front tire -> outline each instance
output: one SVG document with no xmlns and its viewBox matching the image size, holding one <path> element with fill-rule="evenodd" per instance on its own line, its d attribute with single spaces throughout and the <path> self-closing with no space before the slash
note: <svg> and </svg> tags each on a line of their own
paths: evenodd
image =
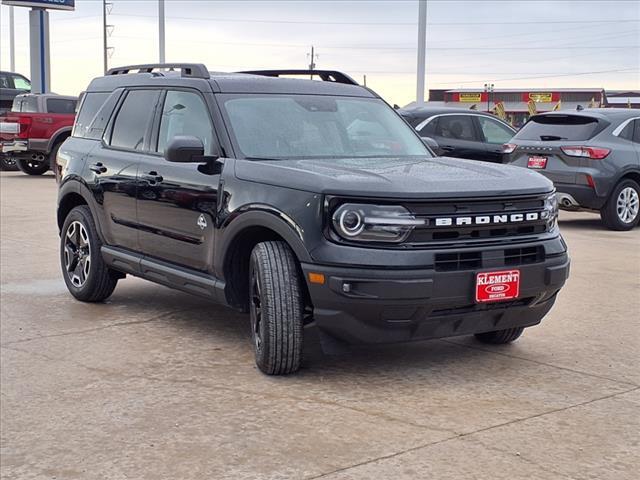
<svg viewBox="0 0 640 480">
<path fill-rule="evenodd" d="M 524 330 L 523 326 L 515 328 L 501 330 L 476 334 L 475 335 L 476 339 L 483 343 L 494 344 L 507 344 L 512 342 L 519 338 L 522 334 Z"/>
<path fill-rule="evenodd" d="M 302 357 L 303 335 L 303 314 L 304 310 L 301 280 L 294 255 L 286 243 L 279 241 L 269 241 L 257 244 L 251 253 L 249 273 L 249 295 L 252 336 L 257 367 L 264 373 L 270 375 L 282 375 L 292 373 L 299 369 Z"/>
<path fill-rule="evenodd" d="M 29 159 L 23 159 L 15 161 L 19 169 L 19 170 L 26 174 L 35 176 L 45 174 L 49 169 L 49 164 L 45 161 L 37 161 Z"/>
<path fill-rule="evenodd" d="M 60 257 L 63 277 L 69 291 L 76 299 L 85 302 L 100 302 L 105 300 L 113 293 L 119 277 L 116 272 L 108 268 L 103 259 L 101 253 L 102 243 L 99 239 L 94 221 L 88 206 L 82 205 L 72 209 L 66 218 L 62 229 L 60 247 Z"/>
<path fill-rule="evenodd" d="M 601 212 L 601 217 L 603 222 L 609 229 L 619 231 L 625 231 L 630 230 L 636 226 L 640 219 L 640 186 L 634 180 L 626 179 L 616 185 Z"/>
</svg>

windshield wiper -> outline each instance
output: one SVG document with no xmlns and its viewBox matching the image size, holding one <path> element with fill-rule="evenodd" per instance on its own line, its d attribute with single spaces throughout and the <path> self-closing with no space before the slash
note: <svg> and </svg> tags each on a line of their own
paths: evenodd
<svg viewBox="0 0 640 480">
<path fill-rule="evenodd" d="M 543 141 L 550 141 L 563 140 L 567 140 L 567 138 L 553 135 L 541 135 L 540 138 Z"/>
</svg>

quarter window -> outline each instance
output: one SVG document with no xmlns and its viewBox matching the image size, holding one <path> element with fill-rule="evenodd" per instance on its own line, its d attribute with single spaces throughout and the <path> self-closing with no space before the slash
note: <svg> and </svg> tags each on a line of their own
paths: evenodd
<svg viewBox="0 0 640 480">
<path fill-rule="evenodd" d="M 109 95 L 108 93 L 86 93 L 83 98 L 80 107 L 80 109 L 77 115 L 73 133 L 73 136 L 80 137 L 86 137 L 92 122 L 96 114 Z"/>
<path fill-rule="evenodd" d="M 640 143 L 640 119 L 637 119 L 633 122 L 635 126 L 634 129 L 634 135 L 633 139 L 634 143 Z"/>
<path fill-rule="evenodd" d="M 122 104 L 114 121 L 110 144 L 113 147 L 135 150 L 143 150 L 147 134 L 148 128 L 158 96 L 158 91 L 152 90 L 131 90 L 127 95 Z"/>
<path fill-rule="evenodd" d="M 479 116 L 477 116 L 486 142 L 492 144 L 503 144 L 508 142 L 513 137 L 514 133 L 510 129 L 498 122 L 490 118 Z"/>
<path fill-rule="evenodd" d="M 443 115 L 437 119 L 438 121 L 435 130 L 435 135 L 444 138 L 462 140 L 472 141 L 476 140 L 473 123 L 472 119 L 470 115 Z"/>
<path fill-rule="evenodd" d="M 633 140 L 634 132 L 634 124 L 635 122 L 633 120 L 627 123 L 627 124 L 618 135 L 621 138 L 631 141 Z"/>
<path fill-rule="evenodd" d="M 207 107 L 201 96 L 193 92 L 179 91 L 168 91 L 165 98 L 160 125 L 157 148 L 158 153 L 163 153 L 166 146 L 175 136 L 189 135 L 196 137 L 203 141 L 205 155 L 213 154 L 213 145 L 214 141 L 213 130 Z"/>
</svg>

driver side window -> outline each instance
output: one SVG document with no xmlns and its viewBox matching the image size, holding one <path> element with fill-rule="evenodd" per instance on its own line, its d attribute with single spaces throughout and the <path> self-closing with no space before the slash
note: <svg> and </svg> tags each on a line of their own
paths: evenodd
<svg viewBox="0 0 640 480">
<path fill-rule="evenodd" d="M 212 125 L 207 106 L 201 97 L 196 93 L 176 90 L 167 92 L 164 103 L 160 125 L 157 148 L 158 153 L 163 153 L 168 143 L 176 136 L 188 135 L 197 137 L 203 141 L 205 155 L 211 155 L 213 151 L 214 138 Z"/>
</svg>

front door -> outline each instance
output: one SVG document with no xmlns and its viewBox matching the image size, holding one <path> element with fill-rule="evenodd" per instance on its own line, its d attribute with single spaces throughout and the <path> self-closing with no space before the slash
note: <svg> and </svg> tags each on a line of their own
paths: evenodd
<svg viewBox="0 0 640 480">
<path fill-rule="evenodd" d="M 477 119 L 483 138 L 486 154 L 487 161 L 502 163 L 503 157 L 502 149 L 503 144 L 508 143 L 515 134 L 509 127 L 498 121 L 492 118 L 478 115 Z"/>
<path fill-rule="evenodd" d="M 174 136 L 187 135 L 199 137 L 205 146 L 205 156 L 215 151 L 217 142 L 209 111 L 213 100 L 212 95 L 208 98 L 194 90 L 167 90 L 162 98 L 154 128 L 155 132 L 152 149 L 156 153 L 145 158 L 138 171 L 138 219 L 140 226 L 139 234 L 141 249 L 147 256 L 203 271 L 212 271 L 213 263 L 214 222 L 216 215 L 217 198 L 220 176 L 206 173 L 206 169 L 197 164 L 168 163 L 163 156 L 164 149 Z"/>
</svg>

